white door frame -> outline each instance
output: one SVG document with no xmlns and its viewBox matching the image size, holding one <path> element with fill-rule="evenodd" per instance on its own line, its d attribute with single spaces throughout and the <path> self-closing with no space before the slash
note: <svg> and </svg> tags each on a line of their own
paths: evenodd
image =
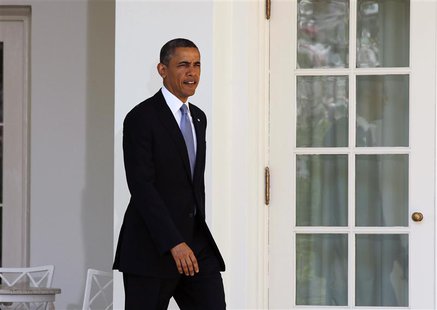
<svg viewBox="0 0 437 310">
<path fill-rule="evenodd" d="M 227 270 L 223 275 L 225 284 L 227 306 L 231 309 L 265 309 L 268 303 L 267 243 L 268 239 L 268 210 L 264 203 L 264 167 L 268 165 L 268 101 L 269 95 L 268 64 L 268 39 L 269 23 L 265 17 L 265 1 L 215 1 L 214 6 L 213 105 L 212 118 L 210 117 L 208 130 L 212 132 L 212 138 L 208 145 L 212 148 L 212 190 L 209 194 L 212 198 L 212 226 L 213 234 L 225 259 Z"/>
<path fill-rule="evenodd" d="M 4 123 L 3 176 L 4 180 L 3 199 L 3 248 L 8 250 L 2 252 L 2 265 L 13 267 L 28 266 L 29 262 L 30 231 L 29 222 L 30 217 L 29 202 L 30 194 L 29 179 L 29 104 L 30 100 L 29 85 L 29 53 L 30 7 L 6 6 L 0 6 L 0 24 L 3 29 L 12 29 L 8 25 L 14 24 L 13 37 L 16 30 L 21 28 L 19 39 L 11 38 L 11 33 L 0 33 L 6 36 L 7 40 L 3 47 L 9 44 L 13 45 L 13 50 L 6 52 L 4 47 L 4 57 L 18 57 L 10 64 L 4 63 L 4 87 L 5 91 L 4 98 Z M 12 78 L 5 78 L 7 75 Z M 17 72 L 17 68 L 22 69 Z"/>
</svg>

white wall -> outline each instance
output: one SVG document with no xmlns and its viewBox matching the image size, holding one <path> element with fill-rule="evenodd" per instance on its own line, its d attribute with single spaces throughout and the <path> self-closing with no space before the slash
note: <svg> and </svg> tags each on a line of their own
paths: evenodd
<svg viewBox="0 0 437 310">
<path fill-rule="evenodd" d="M 114 1 L 84 0 L 0 0 L 0 5 L 30 5 L 32 9 L 31 24 L 31 95 L 30 112 L 31 129 L 30 140 L 30 226 L 30 265 L 55 264 L 54 286 L 62 289 L 62 294 L 57 297 L 56 309 L 81 309 L 86 271 L 89 267 L 109 270 L 112 264 L 113 210 L 113 169 L 114 53 Z"/>
</svg>

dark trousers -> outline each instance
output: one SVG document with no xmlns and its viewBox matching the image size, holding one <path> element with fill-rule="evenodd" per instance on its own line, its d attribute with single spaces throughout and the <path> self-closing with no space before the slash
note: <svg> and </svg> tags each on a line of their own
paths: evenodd
<svg viewBox="0 0 437 310">
<path fill-rule="evenodd" d="M 192 247 L 198 261 L 200 273 L 190 276 L 181 275 L 174 278 L 160 278 L 148 277 L 124 273 L 123 275 L 125 294 L 125 310 L 166 310 L 172 296 L 174 298 L 181 310 L 222 310 L 226 309 L 224 289 L 218 260 L 202 232 L 197 229 Z"/>
</svg>

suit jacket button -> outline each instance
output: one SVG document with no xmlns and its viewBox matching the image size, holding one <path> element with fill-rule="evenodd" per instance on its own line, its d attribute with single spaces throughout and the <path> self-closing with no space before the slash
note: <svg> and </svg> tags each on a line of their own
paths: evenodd
<svg viewBox="0 0 437 310">
<path fill-rule="evenodd" d="M 188 212 L 188 217 L 191 218 L 195 217 L 194 216 L 194 212 L 190 212 L 189 214 Z"/>
</svg>

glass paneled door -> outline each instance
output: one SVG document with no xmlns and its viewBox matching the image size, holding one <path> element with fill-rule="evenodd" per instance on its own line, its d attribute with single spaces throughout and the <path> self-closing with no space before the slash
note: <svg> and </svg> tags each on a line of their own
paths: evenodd
<svg viewBox="0 0 437 310">
<path fill-rule="evenodd" d="M 390 308 L 433 309 L 435 290 L 435 215 L 434 206 L 435 184 L 435 142 L 436 2 L 423 0 L 292 0 L 273 2 L 270 29 L 270 144 L 271 196 L 269 230 L 269 309 L 312 308 Z"/>
</svg>

